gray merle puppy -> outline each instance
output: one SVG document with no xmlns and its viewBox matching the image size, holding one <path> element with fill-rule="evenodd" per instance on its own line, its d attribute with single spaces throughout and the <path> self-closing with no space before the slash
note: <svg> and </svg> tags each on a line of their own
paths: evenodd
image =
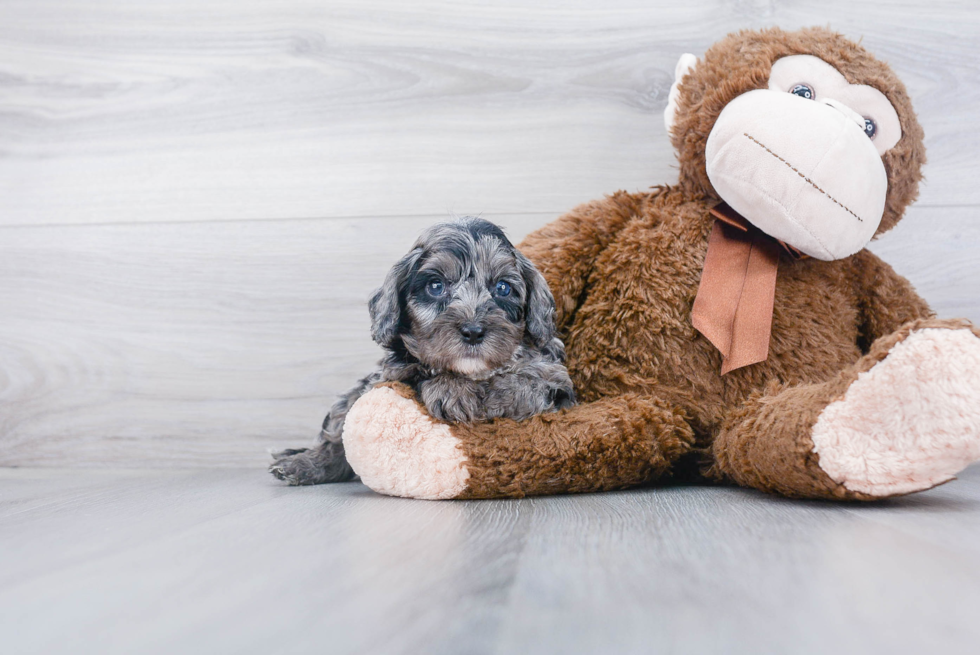
<svg viewBox="0 0 980 655">
<path fill-rule="evenodd" d="M 498 226 L 482 219 L 466 218 L 433 226 L 422 234 L 410 252 L 394 266 L 369 302 L 373 339 L 387 351 L 378 368 L 338 400 L 325 418 L 318 445 L 310 449 L 289 449 L 273 455 L 271 474 L 295 486 L 350 480 L 356 476 L 346 460 L 341 437 L 346 414 L 358 398 L 383 381 L 397 381 L 410 385 L 433 416 L 451 422 L 470 422 L 500 418 L 522 419 L 575 404 L 572 384 L 564 364 L 564 347 L 554 327 L 554 299 L 542 274 L 512 245 Z"/>
</svg>

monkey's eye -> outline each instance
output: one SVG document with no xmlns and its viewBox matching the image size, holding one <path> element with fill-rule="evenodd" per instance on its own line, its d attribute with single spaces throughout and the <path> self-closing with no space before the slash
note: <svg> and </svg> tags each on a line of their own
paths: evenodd
<svg viewBox="0 0 980 655">
<path fill-rule="evenodd" d="M 511 285 L 507 282 L 502 280 L 497 282 L 495 287 L 495 291 L 498 296 L 504 297 L 508 296 L 511 292 Z"/>
<path fill-rule="evenodd" d="M 445 286 L 442 280 L 436 279 L 426 283 L 426 290 L 429 296 L 436 298 L 441 297 L 445 294 Z"/>
<path fill-rule="evenodd" d="M 811 100 L 815 98 L 815 92 L 809 85 L 803 84 L 795 84 L 789 92 L 800 97 Z"/>
<path fill-rule="evenodd" d="M 873 119 L 869 118 L 865 118 L 865 125 L 864 129 L 865 133 L 869 138 L 873 139 L 877 133 L 877 124 Z"/>
</svg>

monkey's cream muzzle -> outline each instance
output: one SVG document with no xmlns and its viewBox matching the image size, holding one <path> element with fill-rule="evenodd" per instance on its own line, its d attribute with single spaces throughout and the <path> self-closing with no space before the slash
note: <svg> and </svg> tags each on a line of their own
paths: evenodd
<svg viewBox="0 0 980 655">
<path fill-rule="evenodd" d="M 722 111 L 708 137 L 705 151 L 707 175 L 717 193 L 725 202 L 763 232 L 821 261 L 840 259 L 856 253 L 867 245 L 877 230 L 884 211 L 888 182 L 881 155 L 863 130 L 863 117 L 835 100 L 814 101 L 775 90 L 753 90 L 733 99 Z"/>
</svg>

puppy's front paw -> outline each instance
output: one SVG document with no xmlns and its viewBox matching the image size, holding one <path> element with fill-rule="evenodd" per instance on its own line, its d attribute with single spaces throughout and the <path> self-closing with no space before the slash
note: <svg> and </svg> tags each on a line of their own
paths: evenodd
<svg viewBox="0 0 980 655">
<path fill-rule="evenodd" d="M 471 423 L 488 419 L 479 383 L 455 376 L 442 375 L 420 384 L 419 395 L 431 415 L 440 420 L 452 423 Z"/>
<path fill-rule="evenodd" d="M 486 414 L 482 408 L 458 399 L 449 398 L 436 401 L 429 406 L 431 413 L 436 418 L 451 423 L 471 423 L 479 421 L 486 420 Z"/>
<path fill-rule="evenodd" d="M 423 411 L 414 399 L 406 397 L 391 387 L 380 386 L 362 396 L 349 411 L 345 422 L 343 438 L 349 462 L 365 484 L 376 492 L 396 496 L 425 499 L 447 499 L 459 496 L 466 488 L 469 474 L 464 464 L 466 460 L 459 441 L 452 433 L 450 426 L 435 421 Z"/>
</svg>

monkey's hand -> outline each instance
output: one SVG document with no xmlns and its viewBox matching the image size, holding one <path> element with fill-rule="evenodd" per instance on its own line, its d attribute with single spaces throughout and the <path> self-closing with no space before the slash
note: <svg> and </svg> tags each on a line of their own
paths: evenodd
<svg viewBox="0 0 980 655">
<path fill-rule="evenodd" d="M 343 440 L 349 462 L 365 484 L 376 492 L 388 495 L 434 500 L 459 497 L 466 489 L 469 473 L 465 465 L 466 459 L 460 440 L 453 435 L 450 425 L 437 420 L 417 401 L 411 388 L 401 383 L 382 383 L 360 398 L 349 411 L 344 427 Z"/>
<path fill-rule="evenodd" d="M 342 436 L 350 465 L 368 487 L 382 494 L 425 499 L 492 498 L 599 491 L 629 487 L 655 479 L 669 469 L 670 464 L 693 447 L 694 435 L 683 414 L 660 401 L 628 394 L 534 416 L 527 420 L 497 419 L 491 422 L 449 425 L 432 417 L 407 386 L 386 382 L 361 397 L 349 411 Z"/>
</svg>

